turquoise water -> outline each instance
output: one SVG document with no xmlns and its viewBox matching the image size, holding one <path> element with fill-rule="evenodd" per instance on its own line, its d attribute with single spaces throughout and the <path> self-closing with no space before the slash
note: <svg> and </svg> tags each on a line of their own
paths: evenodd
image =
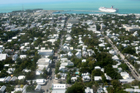
<svg viewBox="0 0 140 93">
<path fill-rule="evenodd" d="M 111 7 L 113 4 L 114 8 L 118 8 L 119 9 L 118 13 L 140 13 L 140 0 L 88 0 L 84 1 L 86 0 L 80 0 L 82 1 L 78 0 L 77 1 L 71 0 L 73 1 L 69 1 L 53 2 L 48 2 L 32 3 L 27 3 L 11 4 L 0 4 L 0 11 L 1 13 L 5 13 L 10 12 L 16 10 L 22 10 L 22 8 L 27 9 L 32 9 L 41 8 L 45 10 L 80 10 L 78 11 L 71 11 L 67 13 L 98 13 L 96 12 L 91 12 L 92 10 L 94 11 L 98 11 L 98 8 L 102 6 L 107 7 Z M 86 11 L 79 11 L 81 10 L 88 10 Z"/>
</svg>

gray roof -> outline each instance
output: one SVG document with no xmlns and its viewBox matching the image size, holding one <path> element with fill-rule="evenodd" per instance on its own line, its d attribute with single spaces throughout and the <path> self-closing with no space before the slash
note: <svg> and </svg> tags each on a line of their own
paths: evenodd
<svg viewBox="0 0 140 93">
<path fill-rule="evenodd" d="M 3 91 L 1 92 L 5 91 L 6 87 L 7 86 L 3 86 L 0 88 L 0 91 Z"/>
</svg>

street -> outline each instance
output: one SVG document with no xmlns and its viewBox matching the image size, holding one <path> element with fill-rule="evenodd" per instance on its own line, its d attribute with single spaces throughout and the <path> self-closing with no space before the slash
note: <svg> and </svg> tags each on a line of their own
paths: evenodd
<svg viewBox="0 0 140 93">
<path fill-rule="evenodd" d="M 109 38 L 103 34 L 104 36 L 108 41 L 111 45 L 113 49 L 117 52 L 118 56 L 119 54 L 121 58 L 124 62 L 129 68 L 131 72 L 133 77 L 137 80 L 140 81 L 140 76 L 138 72 L 137 72 L 133 66 L 133 65 L 130 64 L 126 58 L 125 60 L 125 57 L 118 49 L 113 43 L 110 38 Z"/>
</svg>

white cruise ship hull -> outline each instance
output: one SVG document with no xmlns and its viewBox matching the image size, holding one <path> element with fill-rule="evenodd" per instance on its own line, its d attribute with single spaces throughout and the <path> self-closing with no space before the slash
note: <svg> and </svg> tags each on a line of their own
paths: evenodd
<svg viewBox="0 0 140 93">
<path fill-rule="evenodd" d="M 103 12 L 108 12 L 112 13 L 117 12 L 117 9 L 111 8 L 100 7 L 99 10 Z"/>
</svg>

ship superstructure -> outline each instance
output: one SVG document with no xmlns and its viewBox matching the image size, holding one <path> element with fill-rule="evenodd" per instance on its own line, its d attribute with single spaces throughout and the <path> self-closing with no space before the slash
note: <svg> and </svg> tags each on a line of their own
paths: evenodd
<svg viewBox="0 0 140 93">
<path fill-rule="evenodd" d="M 118 9 L 113 8 L 113 5 L 111 8 L 101 7 L 99 9 L 100 11 L 105 12 L 109 12 L 114 13 L 112 12 L 117 12 Z"/>
</svg>

